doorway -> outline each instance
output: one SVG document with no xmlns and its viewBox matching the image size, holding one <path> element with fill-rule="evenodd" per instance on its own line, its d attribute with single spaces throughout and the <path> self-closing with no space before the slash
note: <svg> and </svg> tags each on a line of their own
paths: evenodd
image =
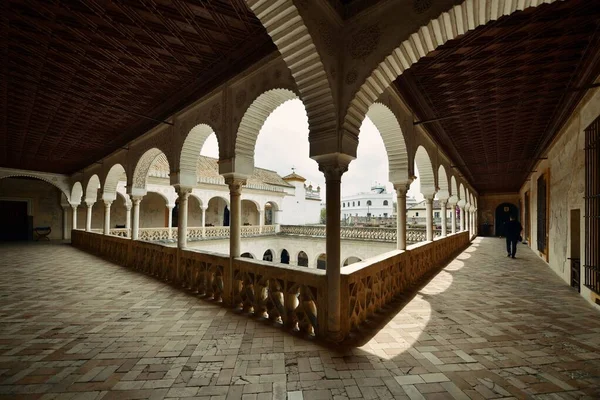
<svg viewBox="0 0 600 400">
<path fill-rule="evenodd" d="M 575 288 L 580 293 L 580 268 L 581 264 L 580 255 L 580 209 L 572 209 L 570 212 L 570 251 L 571 281 L 571 287 Z"/>
<path fill-rule="evenodd" d="M 504 224 L 509 221 L 511 216 L 518 220 L 518 207 L 511 203 L 502 203 L 496 208 L 495 215 L 495 235 L 503 237 L 505 236 L 504 228 Z"/>
<path fill-rule="evenodd" d="M 28 240 L 30 227 L 28 212 L 28 203 L 25 201 L 18 201 L 2 200 L 0 203 L 0 241 L 11 241 Z"/>
<path fill-rule="evenodd" d="M 230 213 L 228 208 L 227 205 L 224 207 L 223 220 L 223 226 L 229 226 L 230 220 Z"/>
</svg>

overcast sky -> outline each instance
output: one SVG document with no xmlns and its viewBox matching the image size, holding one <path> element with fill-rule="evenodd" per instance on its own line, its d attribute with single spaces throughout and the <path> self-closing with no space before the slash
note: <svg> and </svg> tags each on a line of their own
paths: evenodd
<svg viewBox="0 0 600 400">
<path fill-rule="evenodd" d="M 325 200 L 325 181 L 323 173 L 319 171 L 317 163 L 309 158 L 308 123 L 304 106 L 300 100 L 290 100 L 276 109 L 266 121 L 258 136 L 255 152 L 255 166 L 276 171 L 279 175 L 284 176 L 292 173 L 292 167 L 296 167 L 296 173 L 308 179 L 306 184 L 312 183 L 315 188 L 319 184 L 322 189 L 322 199 Z M 342 197 L 362 192 L 368 192 L 375 183 L 386 185 L 388 192 L 394 192 L 392 184 L 388 182 L 388 160 L 384 145 L 378 130 L 367 117 L 360 130 L 358 151 L 357 158 L 350 163 L 348 171 L 342 176 Z M 202 150 L 201 155 L 218 158 L 218 146 L 216 138 L 213 133 L 207 140 Z M 412 184 L 408 194 L 421 200 L 418 178 Z"/>
</svg>

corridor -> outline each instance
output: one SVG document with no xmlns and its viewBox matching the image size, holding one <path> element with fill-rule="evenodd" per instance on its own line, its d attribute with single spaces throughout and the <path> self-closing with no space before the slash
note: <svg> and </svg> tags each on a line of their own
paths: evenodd
<svg viewBox="0 0 600 400">
<path fill-rule="evenodd" d="M 477 238 L 472 245 L 417 291 L 387 308 L 379 320 L 371 322 L 342 347 L 292 336 L 267 323 L 244 316 L 143 275 L 118 266 L 62 244 L 0 245 L 0 399 L 150 399 L 175 398 L 227 399 L 343 399 L 347 398 L 394 399 L 486 399 L 490 398 L 591 399 L 600 397 L 600 314 L 553 273 L 531 250 L 520 244 L 516 259 L 507 258 L 502 239 Z"/>
</svg>

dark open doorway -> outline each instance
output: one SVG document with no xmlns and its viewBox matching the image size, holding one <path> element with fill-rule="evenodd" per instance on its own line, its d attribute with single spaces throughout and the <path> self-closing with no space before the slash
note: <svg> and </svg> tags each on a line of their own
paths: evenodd
<svg viewBox="0 0 600 400">
<path fill-rule="evenodd" d="M 0 241 L 11 241 L 28 240 L 30 236 L 29 232 L 31 227 L 30 219 L 28 215 L 28 206 L 26 201 L 14 201 L 2 200 L 0 203 Z"/>
<path fill-rule="evenodd" d="M 502 203 L 496 208 L 495 215 L 495 235 L 504 237 L 504 224 L 509 221 L 510 217 L 512 216 L 517 220 L 519 214 L 517 206 L 511 203 Z"/>
</svg>

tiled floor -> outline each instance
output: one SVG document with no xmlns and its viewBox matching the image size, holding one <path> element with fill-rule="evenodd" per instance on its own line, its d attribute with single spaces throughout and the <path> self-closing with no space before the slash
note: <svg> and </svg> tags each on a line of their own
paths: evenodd
<svg viewBox="0 0 600 400">
<path fill-rule="evenodd" d="M 479 239 L 418 292 L 389 308 L 388 313 L 363 330 L 353 343 L 333 347 L 297 338 L 265 324 L 234 313 L 145 276 L 127 270 L 64 245 L 0 245 L 0 398 L 57 399 L 207 398 L 218 399 L 324 399 L 365 398 L 432 399 L 533 398 L 600 398 L 600 314 L 569 288 L 524 246 L 514 260 L 506 257 L 501 239 Z"/>
</svg>

